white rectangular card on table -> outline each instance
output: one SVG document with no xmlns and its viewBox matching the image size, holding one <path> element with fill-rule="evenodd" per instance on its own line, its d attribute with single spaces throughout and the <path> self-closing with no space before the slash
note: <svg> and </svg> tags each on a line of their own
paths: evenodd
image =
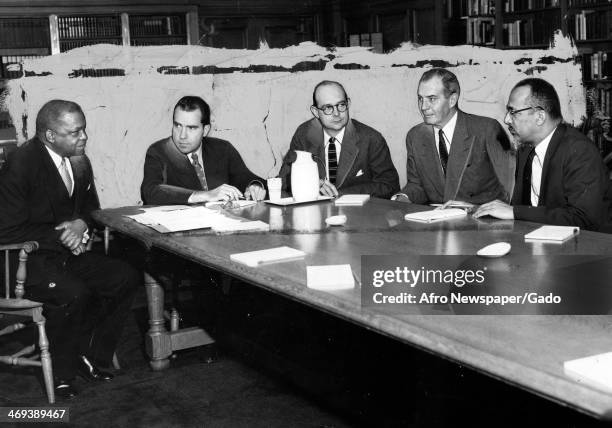
<svg viewBox="0 0 612 428">
<path fill-rule="evenodd" d="M 335 290 L 350 289 L 354 288 L 354 279 L 350 264 L 343 264 L 341 265 L 333 265 L 307 266 L 307 287 L 313 289 L 326 291 Z"/>
<path fill-rule="evenodd" d="M 579 234 L 581 228 L 573 226 L 562 226 L 544 225 L 525 235 L 525 240 L 528 241 L 556 242 L 561 243 Z"/>
<path fill-rule="evenodd" d="M 300 250 L 285 246 L 267 249 L 242 253 L 230 254 L 230 260 L 252 267 L 256 267 L 265 264 L 298 260 L 304 257 L 306 253 Z"/>
<path fill-rule="evenodd" d="M 357 206 L 364 205 L 370 198 L 370 194 L 345 194 L 340 197 L 333 202 L 337 206 L 351 206 L 349 205 Z"/>
<path fill-rule="evenodd" d="M 451 208 L 447 209 L 432 210 L 412 213 L 404 215 L 405 220 L 412 221 L 427 223 L 465 217 L 467 216 L 467 212 L 465 210 L 457 208 Z"/>
<path fill-rule="evenodd" d="M 599 389 L 612 394 L 612 352 L 608 352 L 583 358 L 567 361 L 564 362 L 564 371 L 566 375 L 580 383 Z"/>
</svg>

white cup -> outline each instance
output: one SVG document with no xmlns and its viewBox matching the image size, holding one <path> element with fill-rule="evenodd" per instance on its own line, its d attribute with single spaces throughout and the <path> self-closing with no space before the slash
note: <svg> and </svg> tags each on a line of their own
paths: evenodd
<svg viewBox="0 0 612 428">
<path fill-rule="evenodd" d="M 267 181 L 268 191 L 269 195 L 269 199 L 272 201 L 276 201 L 281 199 L 281 195 L 282 179 L 277 177 L 278 178 L 268 178 Z"/>
</svg>

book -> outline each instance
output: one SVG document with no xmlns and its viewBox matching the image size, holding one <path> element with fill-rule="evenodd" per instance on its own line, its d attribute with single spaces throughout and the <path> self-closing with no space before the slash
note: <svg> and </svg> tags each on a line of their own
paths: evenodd
<svg viewBox="0 0 612 428">
<path fill-rule="evenodd" d="M 346 194 L 335 200 L 334 204 L 337 206 L 351 206 L 349 205 L 357 206 L 364 205 L 370 198 L 370 194 Z"/>
<path fill-rule="evenodd" d="M 560 243 L 565 241 L 576 235 L 578 235 L 580 231 L 580 227 L 568 226 L 559 226 L 545 225 L 525 235 L 525 240 L 528 241 L 556 242 Z"/>
<path fill-rule="evenodd" d="M 612 352 L 608 352 L 574 360 L 565 361 L 563 365 L 565 374 L 579 383 L 599 389 L 612 394 Z"/>
<path fill-rule="evenodd" d="M 339 265 L 307 266 L 307 287 L 313 289 L 326 291 L 331 290 L 351 289 L 354 288 L 354 279 L 350 264 L 343 264 Z"/>
<path fill-rule="evenodd" d="M 304 257 L 306 253 L 300 250 L 285 246 L 261 250 L 232 254 L 230 256 L 230 260 L 252 267 L 256 267 L 265 264 L 298 260 Z"/>
<path fill-rule="evenodd" d="M 426 211 L 411 213 L 404 215 L 405 220 L 412 221 L 427 223 L 465 217 L 467 216 L 467 212 L 462 209 L 456 208 L 451 208 L 447 209 L 443 209 Z"/>
</svg>

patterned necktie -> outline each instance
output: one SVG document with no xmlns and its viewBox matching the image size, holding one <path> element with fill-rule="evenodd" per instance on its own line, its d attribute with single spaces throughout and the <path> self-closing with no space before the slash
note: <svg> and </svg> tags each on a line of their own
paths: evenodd
<svg viewBox="0 0 612 428">
<path fill-rule="evenodd" d="M 539 200 L 540 191 L 542 174 L 542 169 L 543 165 L 537 153 L 534 148 L 533 152 L 535 155 L 532 162 L 532 169 L 530 186 L 531 186 L 531 195 L 530 201 L 532 206 L 538 206 Z M 537 162 L 537 167 L 533 169 L 533 161 Z"/>
<path fill-rule="evenodd" d="M 66 188 L 69 195 L 70 196 L 72 196 L 72 192 L 73 182 L 70 176 L 67 165 L 66 160 L 66 158 L 62 158 L 59 169 L 59 172 L 63 182 L 64 182 Z"/>
<path fill-rule="evenodd" d="M 443 131 L 440 129 L 438 134 L 439 138 L 438 144 L 439 148 L 439 152 L 441 165 L 444 172 L 444 175 L 446 175 L 448 159 L 449 156 L 446 145 Z"/>
<path fill-rule="evenodd" d="M 191 155 L 192 159 L 192 164 L 194 167 L 199 180 L 202 187 L 202 190 L 207 191 L 208 189 L 207 183 L 205 175 L 204 170 L 198 159 L 198 155 L 196 153 L 192 153 Z"/>
<path fill-rule="evenodd" d="M 531 181 L 532 173 L 532 162 L 535 155 L 535 148 L 531 148 L 524 166 L 523 181 L 523 188 L 522 201 L 523 205 L 531 206 L 531 193 L 532 179 Z"/>
<path fill-rule="evenodd" d="M 330 137 L 328 147 L 328 167 L 329 181 L 333 184 L 335 184 L 338 164 L 336 147 L 334 143 L 335 139 L 334 137 Z"/>
</svg>

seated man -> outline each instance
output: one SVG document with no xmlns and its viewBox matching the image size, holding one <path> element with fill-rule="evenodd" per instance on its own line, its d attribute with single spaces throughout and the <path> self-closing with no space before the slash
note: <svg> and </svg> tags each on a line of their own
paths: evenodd
<svg viewBox="0 0 612 428">
<path fill-rule="evenodd" d="M 417 92 L 419 107 L 424 122 L 413 127 L 406 135 L 407 161 L 407 183 L 401 192 L 391 199 L 419 204 L 444 203 L 455 200 L 476 204 L 487 202 L 495 198 L 509 200 L 513 177 L 514 163 L 509 140 L 499 123 L 494 119 L 465 113 L 458 108 L 460 89 L 459 83 L 455 75 L 446 69 L 435 68 L 425 72 L 420 79 Z"/>
<path fill-rule="evenodd" d="M 130 309 L 136 287 L 142 283 L 142 275 L 125 262 L 90 252 L 84 252 L 91 225 L 91 212 L 99 207 L 90 161 L 84 153 L 87 140 L 85 116 L 78 104 L 69 101 L 51 100 L 41 108 L 36 119 L 36 136 L 17 149 L 12 155 L 0 174 L 0 244 L 34 241 L 39 243 L 39 250 L 31 254 L 28 260 L 28 272 L 24 298 L 42 302 L 50 344 L 57 396 L 70 399 L 77 394 L 71 383 L 77 372 L 88 380 L 99 381 L 111 380 L 113 375 L 97 369 L 97 365 L 109 366 L 119 338 L 124 321 Z M 90 308 L 99 308 L 92 313 Z"/>
<path fill-rule="evenodd" d="M 323 81 L 316 85 L 313 94 L 313 105 L 309 108 L 314 118 L 300 125 L 293 136 L 288 153 L 285 156 L 279 175 L 283 180 L 283 190 L 290 192 L 290 183 L 291 165 L 295 158 L 294 150 L 307 151 L 313 154 L 313 159 L 319 164 L 320 194 L 336 197 L 340 194 L 368 194 L 375 197 L 388 198 L 399 189 L 399 178 L 391 159 L 389 149 L 385 140 L 379 132 L 349 117 L 349 107 L 350 101 L 341 83 L 330 81 Z"/>
<path fill-rule="evenodd" d="M 473 216 L 478 217 L 488 215 L 503 219 L 515 219 L 557 225 L 568 225 L 597 230 L 605 220 L 608 207 L 605 198 L 608 187 L 608 181 L 599 151 L 593 143 L 577 130 L 563 123 L 559 98 L 553 86 L 542 79 L 529 78 L 518 82 L 510 93 L 505 121 L 511 133 L 520 145 L 515 187 L 512 199 L 512 206 L 502 201 L 495 200 L 480 206 Z"/>
<path fill-rule="evenodd" d="M 149 147 L 146 154 L 141 194 L 144 203 L 156 205 L 181 204 L 223 200 L 236 200 L 242 197 L 259 201 L 265 198 L 266 192 L 263 181 L 247 168 L 238 152 L 229 142 L 207 136 L 210 131 L 210 108 L 204 100 L 195 96 L 185 96 L 178 101 L 173 111 L 173 124 L 171 136 L 156 142 Z M 239 189 L 244 189 L 244 195 Z"/>
</svg>

